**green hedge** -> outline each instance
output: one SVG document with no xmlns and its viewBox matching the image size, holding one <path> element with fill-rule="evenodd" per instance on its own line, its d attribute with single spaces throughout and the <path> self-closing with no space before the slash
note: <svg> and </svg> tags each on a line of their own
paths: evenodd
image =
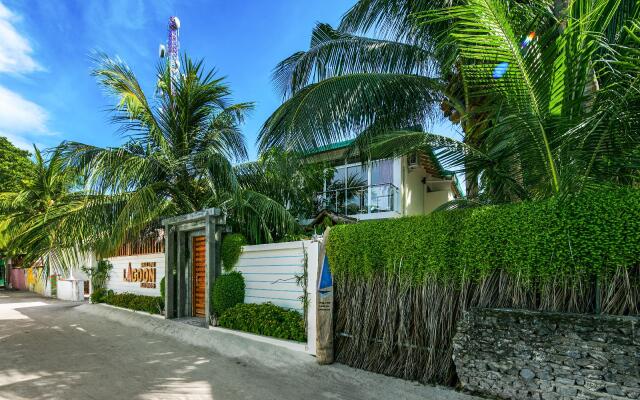
<svg viewBox="0 0 640 400">
<path fill-rule="evenodd" d="M 165 297 L 165 292 L 166 288 L 165 277 L 163 277 L 160 282 L 159 286 L 160 292 L 160 296 L 164 301 Z"/>
<path fill-rule="evenodd" d="M 293 340 L 302 342 L 306 340 L 305 324 L 302 315 L 296 311 L 292 310 L 288 310 L 270 303 L 265 303 L 261 304 L 239 304 L 229 309 L 223 313 L 218 322 L 221 327 L 289 340 Z"/>
<path fill-rule="evenodd" d="M 164 307 L 164 302 L 161 297 L 138 295 L 131 293 L 119 293 L 117 294 L 110 290 L 102 299 L 104 303 L 119 307 L 156 314 L 160 314 Z"/>
<path fill-rule="evenodd" d="M 103 302 L 104 298 L 107 294 L 107 290 L 103 288 L 96 288 L 98 289 L 94 289 L 90 296 L 91 303 L 99 303 Z"/>
<path fill-rule="evenodd" d="M 215 314 L 219 316 L 223 314 L 226 310 L 244 302 L 245 290 L 245 286 L 244 279 L 241 273 L 237 272 L 232 272 L 219 276 L 215 281 L 212 290 L 211 300 L 212 302 L 211 306 Z"/>
<path fill-rule="evenodd" d="M 435 213 L 425 216 L 373 221 L 333 227 L 328 240 L 328 255 L 333 274 L 340 277 L 368 278 L 378 273 L 397 274 L 417 283 L 434 278 L 457 282 L 472 279 L 482 279 L 498 268 L 520 278 L 524 284 L 537 280 L 553 279 L 561 275 L 568 276 L 601 274 L 619 267 L 629 267 L 640 261 L 640 190 L 615 188 L 586 193 L 576 197 L 470 209 Z"/>
<path fill-rule="evenodd" d="M 221 246 L 221 259 L 224 270 L 228 272 L 233 270 L 239 258 L 242 251 L 242 246 L 247 244 L 246 238 L 241 234 L 229 234 L 224 236 Z"/>
</svg>

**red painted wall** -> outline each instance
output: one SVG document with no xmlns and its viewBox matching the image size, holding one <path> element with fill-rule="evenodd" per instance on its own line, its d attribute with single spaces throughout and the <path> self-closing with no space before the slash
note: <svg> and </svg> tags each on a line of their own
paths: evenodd
<svg viewBox="0 0 640 400">
<path fill-rule="evenodd" d="M 14 289 L 25 290 L 27 290 L 25 274 L 25 271 L 22 269 L 11 269 L 10 277 L 10 281 Z"/>
</svg>

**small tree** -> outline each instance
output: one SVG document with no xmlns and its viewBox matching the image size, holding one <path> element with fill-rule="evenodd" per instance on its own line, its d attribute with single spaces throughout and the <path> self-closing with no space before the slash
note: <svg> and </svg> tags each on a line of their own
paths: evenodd
<svg viewBox="0 0 640 400">
<path fill-rule="evenodd" d="M 238 304 L 244 303 L 245 289 L 245 283 L 242 274 L 238 272 L 230 272 L 219 277 L 215 280 L 212 290 L 212 309 L 219 318 L 226 310 L 231 308 Z"/>
<path fill-rule="evenodd" d="M 98 261 L 95 267 L 83 267 L 82 271 L 89 275 L 92 288 L 91 301 L 94 303 L 101 302 L 106 293 L 105 286 L 110 277 L 110 272 L 114 266 L 107 260 L 102 259 Z"/>
</svg>

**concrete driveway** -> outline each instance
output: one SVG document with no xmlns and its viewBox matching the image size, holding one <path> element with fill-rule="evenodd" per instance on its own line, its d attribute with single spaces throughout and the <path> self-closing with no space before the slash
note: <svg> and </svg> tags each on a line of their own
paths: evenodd
<svg viewBox="0 0 640 400">
<path fill-rule="evenodd" d="M 301 399 L 385 399 L 400 400 L 427 399 L 466 400 L 475 398 L 448 389 L 421 385 L 366 372 L 339 365 L 321 367 L 311 361 L 302 365 L 295 363 L 288 368 L 286 362 L 271 366 L 246 358 L 224 356 L 211 350 L 189 345 L 177 340 L 110 321 L 76 309 L 78 304 L 46 299 L 30 293 L 5 291 L 0 290 L 0 399 L 204 399 L 225 400 L 248 399 L 264 400 Z M 247 340 L 247 346 L 252 346 L 252 341 Z"/>
</svg>

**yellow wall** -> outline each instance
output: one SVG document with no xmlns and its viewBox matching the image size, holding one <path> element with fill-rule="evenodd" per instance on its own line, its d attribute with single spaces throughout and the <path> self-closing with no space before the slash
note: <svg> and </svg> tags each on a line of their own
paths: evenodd
<svg viewBox="0 0 640 400">
<path fill-rule="evenodd" d="M 42 295 L 46 295 L 47 278 L 43 268 L 32 267 L 27 269 L 26 283 L 27 283 L 28 290 Z"/>
<path fill-rule="evenodd" d="M 420 167 L 409 169 L 406 163 L 406 158 L 402 157 L 402 170 L 404 179 L 402 187 L 403 193 L 403 215 L 407 216 L 428 214 L 438 207 L 454 198 L 451 190 L 441 190 L 448 187 L 451 184 L 440 181 L 428 175 L 424 169 Z M 431 189 L 436 191 L 427 192 L 427 184 Z M 426 178 L 428 184 L 422 183 L 423 178 Z"/>
<path fill-rule="evenodd" d="M 418 167 L 411 170 L 407 168 L 405 163 L 403 161 L 403 169 L 405 170 L 404 193 L 404 215 L 408 216 L 415 215 L 420 215 L 424 214 L 424 197 L 426 190 L 425 185 L 422 183 L 422 179 L 426 177 L 426 173 L 423 168 Z"/>
<path fill-rule="evenodd" d="M 424 212 L 429 213 L 441 205 L 453 199 L 451 192 L 445 191 L 437 191 L 433 192 L 427 192 L 424 201 Z"/>
</svg>

